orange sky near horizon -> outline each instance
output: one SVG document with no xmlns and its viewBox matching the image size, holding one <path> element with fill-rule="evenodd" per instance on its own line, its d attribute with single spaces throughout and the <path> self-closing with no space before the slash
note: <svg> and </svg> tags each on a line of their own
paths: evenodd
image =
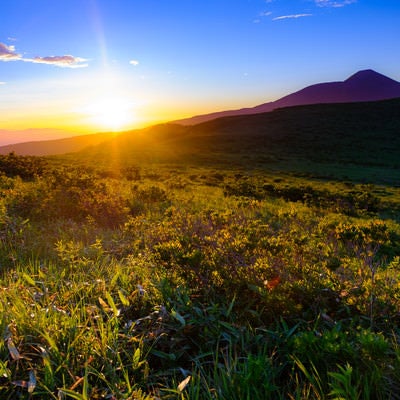
<svg viewBox="0 0 400 400">
<path fill-rule="evenodd" d="M 224 108 L 201 98 L 182 104 L 182 93 L 176 92 L 161 92 L 157 93 L 144 87 L 132 95 L 133 88 L 130 81 L 125 79 L 118 68 L 102 68 L 96 73 L 87 74 L 86 71 L 73 79 L 58 82 L 46 81 L 35 83 L 41 90 L 24 97 L 23 101 L 13 101 L 21 96 L 19 91 L 23 92 L 30 88 L 18 89 L 10 98 L 10 102 L 7 107 L 7 112 L 2 113 L 0 124 L 0 129 L 7 130 L 38 129 L 43 128 L 65 129 L 72 133 L 94 133 L 108 131 L 121 131 L 141 128 L 152 125 L 189 117 L 202 113 L 212 112 Z M 239 98 L 223 103 L 226 108 L 241 108 L 243 99 Z M 61 90 L 54 90 L 54 86 L 59 86 Z M 213 98 L 218 103 L 218 95 Z"/>
<path fill-rule="evenodd" d="M 35 93 L 32 97 L 23 99 L 27 104 L 24 108 L 20 101 L 13 103 L 12 97 L 6 113 L 2 113 L 0 129 L 7 130 L 35 129 L 46 128 L 64 129 L 72 132 L 87 133 L 95 133 L 101 131 L 120 131 L 140 128 L 159 123 L 187 117 L 195 114 L 198 108 L 203 109 L 207 108 L 200 105 L 184 108 L 178 102 L 174 103 L 169 98 L 161 99 L 156 102 L 145 94 L 137 95 L 138 100 L 128 93 L 124 82 L 123 77 L 118 75 L 118 71 L 108 71 L 99 73 L 88 78 L 84 76 L 80 85 L 76 80 L 62 83 L 66 86 L 70 85 L 65 94 L 60 96 L 58 92 L 49 90 L 47 82 L 42 84 L 43 93 Z M 67 92 L 77 91 L 76 95 Z M 209 111 L 214 111 L 211 107 Z"/>
</svg>

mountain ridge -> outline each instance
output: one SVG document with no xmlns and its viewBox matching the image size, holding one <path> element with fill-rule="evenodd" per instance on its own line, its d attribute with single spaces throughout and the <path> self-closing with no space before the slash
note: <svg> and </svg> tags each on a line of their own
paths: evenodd
<svg viewBox="0 0 400 400">
<path fill-rule="evenodd" d="M 49 140 L 22 142 L 0 146 L 0 154 L 7 154 L 11 152 L 14 152 L 19 155 L 33 155 L 37 156 L 56 155 L 75 152 L 79 151 L 87 147 L 99 144 L 114 136 L 114 133 L 99 133 L 95 134 L 91 134 L 53 139 Z"/>
<path fill-rule="evenodd" d="M 0 145 L 1 147 L 18 143 L 36 142 L 38 141 L 53 140 L 64 139 L 65 138 L 84 135 L 84 133 L 77 131 L 73 131 L 64 129 L 52 128 L 31 128 L 27 129 L 0 129 Z"/>
<path fill-rule="evenodd" d="M 209 113 L 178 120 L 174 122 L 184 125 L 193 125 L 217 118 L 228 116 L 245 115 L 268 112 L 272 111 L 278 108 L 295 106 L 316 104 L 357 102 L 385 100 L 400 97 L 400 82 L 394 80 L 371 69 L 365 69 L 355 73 L 345 80 L 313 84 L 274 101 L 265 103 L 252 107 Z"/>
</svg>

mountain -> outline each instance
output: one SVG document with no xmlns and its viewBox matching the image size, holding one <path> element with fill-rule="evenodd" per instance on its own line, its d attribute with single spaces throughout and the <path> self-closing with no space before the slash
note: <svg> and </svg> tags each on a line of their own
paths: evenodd
<svg viewBox="0 0 400 400">
<path fill-rule="evenodd" d="M 100 133 L 96 134 L 92 134 L 65 138 L 52 140 L 35 141 L 11 144 L 3 146 L 0 146 L 0 154 L 7 154 L 11 152 L 14 152 L 19 155 L 33 155 L 37 156 L 56 155 L 80 151 L 81 150 L 89 146 L 95 146 L 115 136 L 115 133 Z"/>
<path fill-rule="evenodd" d="M 48 140 L 55 140 L 74 136 L 78 136 L 78 133 L 65 130 L 44 128 L 37 128 L 33 129 L 17 130 L 12 130 L 0 129 L 0 146 L 5 146 L 11 144 L 27 142 L 41 141 Z"/>
<path fill-rule="evenodd" d="M 255 107 L 224 111 L 201 115 L 175 121 L 176 122 L 183 125 L 192 125 L 221 117 L 239 115 L 245 115 L 268 112 L 278 108 L 312 104 L 329 103 L 337 103 L 358 102 L 375 101 L 395 98 L 400 97 L 400 82 L 394 80 L 372 70 L 368 69 L 357 72 L 344 81 L 335 82 L 321 83 L 309 86 L 272 102 L 262 104 Z"/>
<path fill-rule="evenodd" d="M 81 151 L 80 157 L 93 157 L 106 163 L 110 158 L 128 162 L 138 161 L 169 162 L 192 161 L 198 163 L 216 162 L 242 164 L 248 160 L 259 162 L 262 167 L 266 164 L 287 168 L 296 160 L 315 165 L 310 169 L 320 170 L 322 165 L 334 165 L 330 170 L 339 170 L 341 166 L 353 164 L 356 173 L 370 165 L 374 165 L 375 170 L 381 165 L 385 174 L 400 180 L 400 113 L 400 83 L 370 70 L 358 72 L 343 82 L 335 82 L 313 85 L 276 101 L 247 109 L 239 110 L 239 115 L 227 116 L 226 112 L 197 117 L 210 120 L 193 125 L 196 119 L 191 119 L 190 124 L 172 123 L 115 134 L 105 133 L 41 142 L 23 143 L 0 147 L 0 155 L 13 151 L 22 155 L 53 155 Z M 398 99 L 370 102 L 366 100 L 371 97 L 398 97 Z M 305 101 L 319 104 L 297 105 Z M 347 98 L 350 103 L 343 103 Z M 214 118 L 220 115 L 224 118 Z"/>
</svg>

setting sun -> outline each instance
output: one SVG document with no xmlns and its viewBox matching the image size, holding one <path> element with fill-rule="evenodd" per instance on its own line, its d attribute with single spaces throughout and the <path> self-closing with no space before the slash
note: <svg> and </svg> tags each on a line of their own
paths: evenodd
<svg viewBox="0 0 400 400">
<path fill-rule="evenodd" d="M 93 125 L 99 128 L 116 131 L 125 129 L 130 127 L 136 120 L 131 104 L 125 100 L 120 98 L 105 98 L 95 101 L 82 110 L 88 117 L 88 122 Z"/>
</svg>

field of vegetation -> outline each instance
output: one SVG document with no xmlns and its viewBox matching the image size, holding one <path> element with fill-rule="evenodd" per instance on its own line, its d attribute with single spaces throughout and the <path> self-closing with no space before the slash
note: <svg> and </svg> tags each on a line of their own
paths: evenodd
<svg viewBox="0 0 400 400">
<path fill-rule="evenodd" d="M 41 158 L 11 155 L 0 156 L 0 387 L 0 399 L 238 399 L 400 399 L 400 188 L 393 185 L 318 178 L 311 175 L 260 169 L 257 159 L 251 166 L 218 163 L 137 161 L 107 164 L 75 156 L 68 158 Z"/>
</svg>

